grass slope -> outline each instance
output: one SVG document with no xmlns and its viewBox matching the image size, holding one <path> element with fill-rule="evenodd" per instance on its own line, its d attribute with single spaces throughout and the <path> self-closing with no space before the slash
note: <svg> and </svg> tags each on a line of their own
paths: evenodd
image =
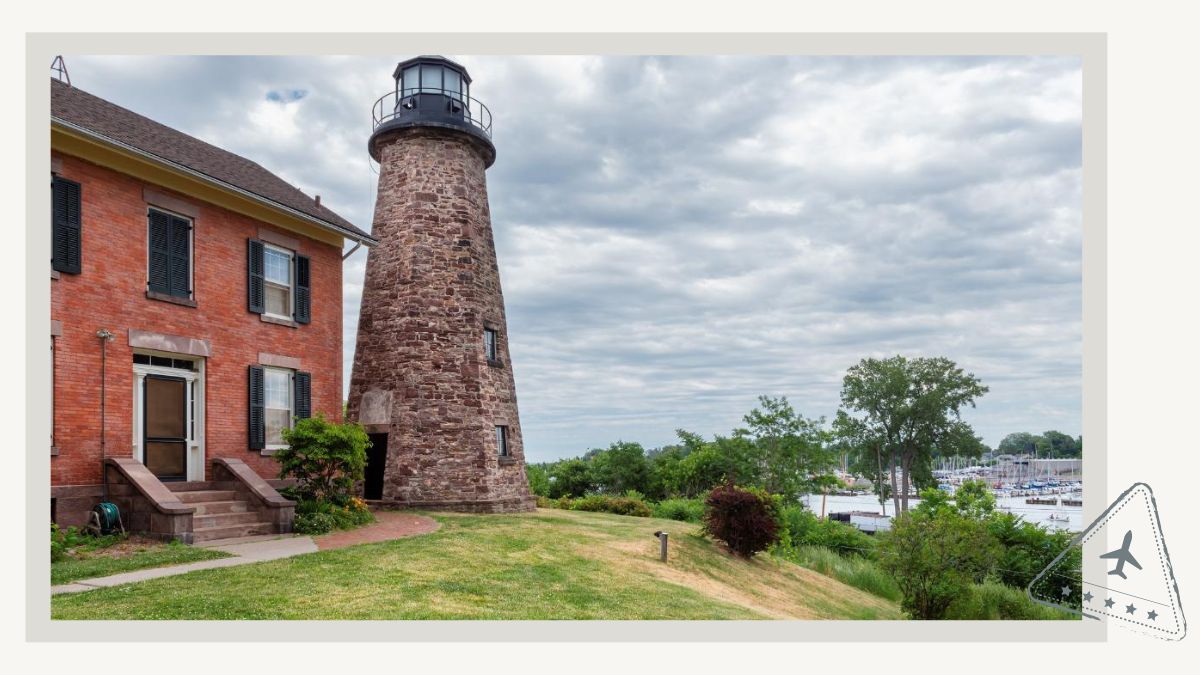
<svg viewBox="0 0 1200 675">
<path fill-rule="evenodd" d="M 230 557 L 228 553 L 173 543 L 140 546 L 140 550 L 122 551 L 117 555 L 101 549 L 79 553 L 82 557 L 51 564 L 51 585 L 59 585 L 78 580 L 107 576 L 136 570 L 182 564 L 204 560 Z"/>
<path fill-rule="evenodd" d="M 710 541 L 697 536 L 699 527 L 687 523 L 595 513 L 545 510 L 532 514 L 489 516 L 435 514 L 443 527 L 433 534 L 304 555 L 284 560 L 202 571 L 119 587 L 52 597 L 52 617 L 59 619 L 621 619 L 902 618 L 897 605 L 796 565 L 767 557 L 746 561 L 732 557 Z M 671 532 L 671 559 L 667 565 L 657 561 L 658 542 L 651 534 L 660 528 Z"/>
</svg>

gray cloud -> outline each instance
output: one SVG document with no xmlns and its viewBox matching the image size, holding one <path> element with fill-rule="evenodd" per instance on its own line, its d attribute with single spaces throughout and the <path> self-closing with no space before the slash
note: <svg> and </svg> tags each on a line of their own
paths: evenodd
<svg viewBox="0 0 1200 675">
<path fill-rule="evenodd" d="M 498 160 L 488 177 L 527 452 L 533 461 L 568 455 L 621 438 L 656 445 L 671 441 L 677 426 L 707 434 L 727 432 L 762 394 L 786 394 L 807 416 L 833 415 L 844 370 L 866 355 L 947 355 L 993 388 L 968 418 L 993 446 L 1008 431 L 1080 430 L 1081 344 L 1081 75 L 1079 61 L 1071 58 L 749 57 L 457 57 L 472 71 L 473 91 L 494 113 Z M 365 228 L 370 224 L 376 177 L 365 152 L 370 103 L 389 89 L 394 57 L 67 57 L 75 85 L 260 162 Z M 360 251 L 346 264 L 345 361 L 349 375 L 365 256 Z"/>
</svg>

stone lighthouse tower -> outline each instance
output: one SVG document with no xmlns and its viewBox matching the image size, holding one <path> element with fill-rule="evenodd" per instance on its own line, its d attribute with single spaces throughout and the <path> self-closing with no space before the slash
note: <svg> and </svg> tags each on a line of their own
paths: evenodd
<svg viewBox="0 0 1200 675">
<path fill-rule="evenodd" d="M 394 73 L 395 89 L 375 103 L 369 151 L 380 167 L 372 234 L 381 241 L 368 255 L 348 404 L 348 417 L 363 424 L 372 437 L 363 496 L 394 505 L 485 512 L 531 511 L 533 504 L 526 481 L 522 441 L 504 308 L 490 218 L 485 171 L 495 160 L 490 111 L 470 95 L 471 78 L 463 66 L 439 56 L 422 56 L 399 63 Z"/>
</svg>

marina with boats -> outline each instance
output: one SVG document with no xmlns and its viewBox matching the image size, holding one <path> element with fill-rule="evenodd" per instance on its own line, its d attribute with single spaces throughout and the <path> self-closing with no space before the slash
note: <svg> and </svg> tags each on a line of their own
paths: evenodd
<svg viewBox="0 0 1200 675">
<path fill-rule="evenodd" d="M 1016 514 L 1028 522 L 1059 530 L 1081 531 L 1083 527 L 1082 459 L 1045 459 L 1001 456 L 988 465 L 977 464 L 966 458 L 950 458 L 940 461 L 933 473 L 938 488 L 952 497 L 962 483 L 969 480 L 983 481 L 989 485 L 996 500 L 996 510 Z M 889 530 L 894 508 L 890 499 L 880 502 L 868 480 L 839 471 L 846 489 L 820 494 L 805 495 L 802 500 L 814 514 L 854 525 L 864 532 L 872 533 Z M 909 503 L 910 508 L 921 502 L 917 494 L 910 492 Z"/>
</svg>

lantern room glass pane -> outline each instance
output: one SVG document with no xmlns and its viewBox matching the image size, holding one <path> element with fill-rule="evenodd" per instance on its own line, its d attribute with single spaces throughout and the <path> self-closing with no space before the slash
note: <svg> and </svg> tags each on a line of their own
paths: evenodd
<svg viewBox="0 0 1200 675">
<path fill-rule="evenodd" d="M 448 69 L 444 69 L 444 86 L 447 91 L 456 98 L 460 97 L 457 95 L 461 93 L 461 76 L 455 71 Z"/>
<path fill-rule="evenodd" d="M 407 96 L 415 93 L 419 85 L 418 76 L 419 78 L 419 69 L 416 65 L 403 70 L 402 81 L 402 96 Z"/>
<path fill-rule="evenodd" d="M 440 93 L 443 87 L 442 78 L 442 67 L 435 65 L 421 65 L 421 91 L 429 93 Z"/>
</svg>

